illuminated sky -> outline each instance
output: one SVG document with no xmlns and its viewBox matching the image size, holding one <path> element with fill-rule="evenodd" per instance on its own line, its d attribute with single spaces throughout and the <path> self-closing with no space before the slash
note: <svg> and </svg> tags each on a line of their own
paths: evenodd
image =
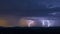
<svg viewBox="0 0 60 34">
<path fill-rule="evenodd" d="M 8 15 L 3 15 L 1 16 L 0 17 L 0 26 L 15 26 L 19 23 L 17 22 L 18 20 L 19 19 L 14 16 Z"/>
</svg>

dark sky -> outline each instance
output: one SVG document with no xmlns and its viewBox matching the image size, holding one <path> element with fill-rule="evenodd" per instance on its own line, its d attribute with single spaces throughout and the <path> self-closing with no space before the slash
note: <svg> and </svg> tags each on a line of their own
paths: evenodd
<svg viewBox="0 0 60 34">
<path fill-rule="evenodd" d="M 9 14 L 13 15 L 11 14 L 16 15 L 27 16 L 31 15 L 29 16 L 36 16 L 34 15 L 38 16 L 43 15 L 47 15 L 47 13 L 51 12 L 55 11 L 53 10 L 51 11 L 50 8 L 59 7 L 60 7 L 60 0 L 0 0 L 0 14 Z"/>
<path fill-rule="evenodd" d="M 60 11 L 60 0 L 0 0 L 0 16 L 3 15 L 3 18 L 5 16 L 7 17 L 7 16 L 9 16 L 9 19 L 12 20 L 10 21 L 11 23 L 13 22 L 14 23 L 15 21 L 13 22 L 13 20 L 16 20 L 17 23 L 18 19 L 20 19 L 21 16 L 47 16 L 50 12 L 59 12 Z M 16 18 L 17 15 L 17 18 Z M 6 15 L 8 15 L 6 16 Z M 12 17 L 13 16 L 13 18 Z M 20 17 L 19 16 L 20 16 Z M 55 16 L 54 17 L 55 17 Z M 11 21 L 12 21 L 12 22 Z M 16 23 L 15 24 L 16 24 Z"/>
</svg>

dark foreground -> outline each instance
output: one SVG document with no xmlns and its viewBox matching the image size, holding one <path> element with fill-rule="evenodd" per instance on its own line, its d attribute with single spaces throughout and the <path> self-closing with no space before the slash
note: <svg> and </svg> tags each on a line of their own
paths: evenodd
<svg viewBox="0 0 60 34">
<path fill-rule="evenodd" d="M 32 33 L 37 33 L 35 32 L 39 33 L 37 32 L 42 33 L 50 33 L 48 32 L 53 33 L 60 32 L 60 27 L 49 27 L 51 28 L 42 27 L 44 28 L 40 27 L 30 27 L 32 28 L 24 27 L 25 28 L 19 27 L 7 27 L 9 28 L 0 27 L 0 32 L 3 33 L 14 33 L 12 32 L 17 33 L 29 33 L 27 32 Z"/>
</svg>

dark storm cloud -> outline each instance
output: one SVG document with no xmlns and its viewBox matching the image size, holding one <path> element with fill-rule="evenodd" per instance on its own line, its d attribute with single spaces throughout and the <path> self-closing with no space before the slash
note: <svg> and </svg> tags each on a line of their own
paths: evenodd
<svg viewBox="0 0 60 34">
<path fill-rule="evenodd" d="M 60 7 L 60 0 L 0 0 L 0 13 L 4 14 L 8 14 L 21 15 L 23 16 L 28 15 L 26 16 L 31 15 L 33 16 L 34 15 L 47 15 L 47 13 L 51 11 L 52 12 L 51 10 L 53 9 L 49 10 L 51 9 L 48 8 Z M 53 10 L 53 11 L 54 11 L 55 10 Z"/>
<path fill-rule="evenodd" d="M 60 4 L 60 0 L 0 0 L 0 9 L 29 9 L 34 8 L 34 7 L 38 9 L 39 8 L 44 6 L 45 8 L 48 4 L 49 5 L 59 6 Z"/>
</svg>

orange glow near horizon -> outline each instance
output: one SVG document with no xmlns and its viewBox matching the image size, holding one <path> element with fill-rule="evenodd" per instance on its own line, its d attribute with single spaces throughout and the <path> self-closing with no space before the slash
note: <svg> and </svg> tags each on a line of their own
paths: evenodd
<svg viewBox="0 0 60 34">
<path fill-rule="evenodd" d="M 6 27 L 10 26 L 9 21 L 7 17 L 0 17 L 0 26 L 5 27 Z"/>
<path fill-rule="evenodd" d="M 6 20 L 2 19 L 0 19 L 0 26 L 7 26 L 8 25 Z"/>
<path fill-rule="evenodd" d="M 19 22 L 19 26 L 24 27 L 32 27 L 36 25 L 35 21 L 25 19 L 21 19 Z"/>
</svg>

